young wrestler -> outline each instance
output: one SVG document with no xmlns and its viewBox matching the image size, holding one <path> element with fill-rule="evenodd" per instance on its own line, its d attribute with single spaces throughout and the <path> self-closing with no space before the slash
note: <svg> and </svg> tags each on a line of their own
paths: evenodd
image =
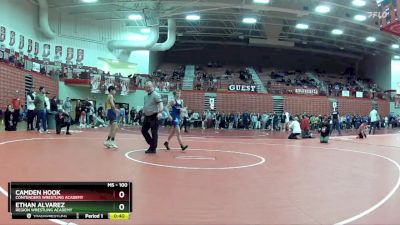
<svg viewBox="0 0 400 225">
<path fill-rule="evenodd" d="M 170 118 L 168 119 L 172 121 L 170 132 L 170 133 L 166 142 L 164 142 L 164 146 L 165 146 L 167 150 L 170 150 L 169 143 L 176 131 L 177 138 L 183 152 L 184 151 L 188 148 L 188 146 L 183 144 L 181 134 L 180 127 L 182 120 L 182 115 L 183 101 L 180 97 L 181 96 L 181 92 L 180 91 L 176 91 L 175 93 L 174 91 L 174 100 L 170 102 L 169 107 L 167 107 L 172 109 L 171 115 L 167 116 Z M 168 115 L 169 114 L 169 110 L 168 108 L 167 110 Z"/>
</svg>

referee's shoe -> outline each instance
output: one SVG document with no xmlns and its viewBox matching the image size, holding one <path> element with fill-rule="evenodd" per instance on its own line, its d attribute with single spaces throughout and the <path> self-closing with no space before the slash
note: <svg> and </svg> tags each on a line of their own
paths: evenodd
<svg viewBox="0 0 400 225">
<path fill-rule="evenodd" d="M 155 154 L 156 152 L 156 150 L 155 149 L 151 149 L 151 146 L 149 149 L 145 151 L 145 154 Z"/>
</svg>

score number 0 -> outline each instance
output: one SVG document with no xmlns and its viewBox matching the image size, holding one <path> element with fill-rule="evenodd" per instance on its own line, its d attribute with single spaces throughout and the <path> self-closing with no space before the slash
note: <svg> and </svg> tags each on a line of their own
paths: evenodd
<svg viewBox="0 0 400 225">
<path fill-rule="evenodd" d="M 120 191 L 118 195 L 119 197 L 119 198 L 123 199 L 125 196 L 125 192 L 124 191 Z M 123 211 L 125 209 L 125 205 L 121 203 L 119 206 L 119 210 Z"/>
<path fill-rule="evenodd" d="M 119 198 L 123 199 L 125 197 L 125 193 L 124 191 L 120 191 L 118 195 L 119 197 Z M 124 204 L 120 204 L 119 206 L 119 210 L 123 211 L 125 209 L 125 205 Z M 119 183 L 119 186 L 122 187 L 128 187 L 128 183 Z"/>
</svg>

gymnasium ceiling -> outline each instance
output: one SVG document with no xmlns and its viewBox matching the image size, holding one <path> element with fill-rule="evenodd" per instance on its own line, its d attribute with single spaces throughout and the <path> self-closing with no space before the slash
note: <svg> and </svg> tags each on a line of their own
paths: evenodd
<svg viewBox="0 0 400 225">
<path fill-rule="evenodd" d="M 331 52 L 338 55 L 349 56 L 379 55 L 383 53 L 398 54 L 398 49 L 391 48 L 393 44 L 399 44 L 399 37 L 379 31 L 379 18 L 370 16 L 370 12 L 378 12 L 376 0 L 366 0 L 366 5 L 358 8 L 352 4 L 352 0 L 330 0 L 326 1 L 306 0 L 272 0 L 267 4 L 257 4 L 250 0 L 139 0 L 135 1 L 121 0 L 98 0 L 92 3 L 86 3 L 81 0 L 49 0 L 50 8 L 84 19 L 102 21 L 116 21 L 133 28 L 139 28 L 159 24 L 161 33 L 164 40 L 167 32 L 167 18 L 174 18 L 177 22 L 177 41 L 173 50 L 197 49 L 210 45 L 252 45 L 256 42 L 260 45 L 267 47 L 284 48 L 294 48 L 305 51 L 324 52 Z M 331 12 L 325 13 L 319 13 L 314 10 L 319 5 L 329 6 Z M 138 13 L 144 15 L 147 20 L 128 20 L 129 15 Z M 201 15 L 199 21 L 188 21 L 185 17 L 189 14 Z M 257 19 L 256 24 L 246 24 L 241 21 L 245 17 L 251 17 Z M 305 30 L 297 29 L 295 24 L 304 23 L 310 27 Z M 361 22 L 354 19 L 357 14 L 364 15 L 367 19 Z M 332 29 L 339 29 L 343 31 L 343 35 L 332 35 Z M 376 42 L 365 41 L 368 36 L 376 37 Z M 295 47 L 285 47 L 289 43 Z"/>
</svg>

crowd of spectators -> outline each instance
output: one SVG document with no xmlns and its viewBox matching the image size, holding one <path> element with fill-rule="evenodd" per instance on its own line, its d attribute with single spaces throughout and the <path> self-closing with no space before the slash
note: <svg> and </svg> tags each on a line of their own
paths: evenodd
<svg viewBox="0 0 400 225">
<path fill-rule="evenodd" d="M 79 65 L 71 65 L 63 64 L 56 67 L 54 63 L 46 62 L 41 62 L 39 70 L 34 72 L 57 79 L 90 79 L 90 74 L 102 74 L 102 80 L 104 80 L 104 76 L 114 76 L 117 82 L 119 78 L 126 76 L 131 79 L 131 86 L 137 88 L 143 88 L 146 81 L 153 81 L 159 91 L 167 91 L 181 89 L 183 80 L 185 67 L 182 65 L 176 67 L 172 72 L 159 69 L 152 74 L 130 74 L 112 73 L 104 71 L 94 67 L 90 67 Z M 26 60 L 25 56 L 18 56 L 10 54 L 7 58 L 0 58 L 0 62 L 2 62 L 20 69 L 26 69 L 25 64 Z M 39 62 L 38 58 L 28 60 L 32 63 L 35 62 Z"/>
<path fill-rule="evenodd" d="M 189 110 L 188 114 L 190 123 L 195 127 L 200 127 L 204 129 L 246 129 L 274 131 L 288 130 L 286 126 L 289 121 L 293 121 L 295 117 L 307 116 L 310 122 L 310 130 L 314 130 L 318 128 L 321 122 L 325 119 L 332 120 L 332 115 L 309 115 L 306 113 L 299 115 L 291 115 L 287 112 L 280 114 L 268 112 L 260 113 L 240 112 L 234 113 L 230 113 L 210 111 L 206 111 L 201 114 Z M 348 114 L 344 115 L 340 115 L 338 119 L 340 130 L 353 130 L 358 129 L 362 122 L 363 121 L 370 121 L 369 115 L 353 115 Z M 398 127 L 400 124 L 400 116 L 392 115 L 388 115 L 380 117 L 378 128 L 379 127 Z"/>
<path fill-rule="evenodd" d="M 334 96 L 342 96 L 342 91 L 349 91 L 349 96 L 356 97 L 356 92 L 362 92 L 364 97 L 373 99 L 378 97 L 381 98 L 387 97 L 381 93 L 384 91 L 378 87 L 372 80 L 357 78 L 353 70 L 347 70 L 341 74 L 328 74 L 324 71 L 318 70 L 311 72 L 305 72 L 300 70 L 284 71 L 276 71 L 274 70 L 265 75 L 269 77 L 263 80 L 268 80 L 265 84 L 268 90 L 270 90 L 276 94 L 293 94 L 295 88 L 314 89 L 318 89 L 319 95 Z M 262 76 L 262 69 L 259 69 L 259 72 Z M 312 73 L 312 76 L 308 75 Z"/>
<path fill-rule="evenodd" d="M 372 80 L 357 78 L 354 69 L 348 68 L 341 74 L 328 74 L 323 70 L 317 69 L 311 72 L 315 76 L 311 77 L 305 72 L 300 70 L 284 71 L 273 70 L 268 75 L 267 82 L 265 82 L 266 87 L 269 92 L 275 94 L 295 94 L 294 89 L 300 87 L 306 89 L 318 89 L 318 95 L 335 96 L 342 96 L 342 91 L 349 91 L 349 96 L 355 97 L 357 92 L 363 92 L 363 97 L 374 99 L 375 98 L 388 98 L 383 92 Z M 205 68 L 201 66 L 196 66 L 194 85 L 194 90 L 215 91 L 226 83 L 231 84 L 254 84 L 251 74 L 245 69 L 236 69 L 225 68 L 221 62 L 209 62 Z M 185 70 L 185 66 L 181 65 L 177 65 L 173 71 L 164 71 L 160 69 L 149 75 L 133 74 L 128 75 L 131 80 L 131 86 L 134 87 L 142 88 L 147 80 L 153 81 L 159 91 L 165 91 L 181 89 Z M 40 73 L 52 77 L 57 77 L 61 79 L 67 78 L 84 79 L 89 79 L 91 73 L 112 76 L 117 78 L 124 76 L 120 73 L 111 74 L 93 67 L 64 65 L 57 67 L 48 63 L 44 63 L 40 65 Z M 17 68 L 21 69 L 25 69 L 25 57 L 9 55 L 7 59 L 1 58 L 0 61 L 13 65 Z M 259 76 L 265 76 L 262 70 L 261 66 L 258 70 Z M 36 58 L 32 61 L 38 61 Z"/>
<path fill-rule="evenodd" d="M 254 83 L 252 76 L 246 69 L 233 69 L 228 67 L 224 67 L 219 63 L 212 63 L 210 62 L 206 68 L 200 66 L 196 66 L 195 69 L 194 90 L 198 90 L 211 91 L 215 91 L 220 88 L 228 88 L 223 85 L 225 84 L 227 85 L 232 84 L 244 84 L 253 85 Z"/>
</svg>

